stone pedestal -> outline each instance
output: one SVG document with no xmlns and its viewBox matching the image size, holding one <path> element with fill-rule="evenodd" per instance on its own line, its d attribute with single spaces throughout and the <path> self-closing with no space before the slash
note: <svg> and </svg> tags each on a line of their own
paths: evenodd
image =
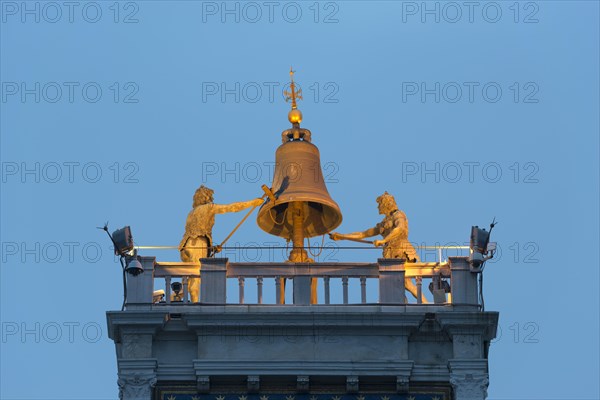
<svg viewBox="0 0 600 400">
<path fill-rule="evenodd" d="M 135 276 L 128 274 L 126 275 L 127 285 L 127 306 L 129 310 L 138 309 L 150 309 L 152 305 L 153 301 L 152 297 L 154 284 L 153 279 L 153 272 L 156 261 L 156 257 L 139 257 L 139 261 L 141 262 L 144 272 Z"/>
<path fill-rule="evenodd" d="M 405 267 L 404 269 L 405 259 L 386 259 L 382 258 L 378 260 L 380 276 L 379 279 L 380 303 L 384 304 L 389 303 L 402 304 L 406 302 L 405 291 Z"/>
<path fill-rule="evenodd" d="M 472 270 L 467 257 L 450 257 L 448 258 L 451 270 L 452 296 L 452 302 L 455 308 L 461 307 L 466 308 L 478 308 L 478 286 L 477 279 L 478 273 Z"/>
<path fill-rule="evenodd" d="M 206 304 L 226 304 L 226 284 L 227 280 L 226 276 L 227 272 L 228 258 L 201 258 L 201 279 L 200 302 Z"/>
</svg>

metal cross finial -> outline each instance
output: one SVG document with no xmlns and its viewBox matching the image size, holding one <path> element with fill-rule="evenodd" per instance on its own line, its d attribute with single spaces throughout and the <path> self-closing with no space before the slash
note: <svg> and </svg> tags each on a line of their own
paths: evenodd
<svg viewBox="0 0 600 400">
<path fill-rule="evenodd" d="M 290 69 L 290 77 L 291 81 L 290 86 L 291 92 L 286 90 L 284 93 L 286 102 L 290 101 L 291 99 L 292 105 L 292 110 L 293 110 L 297 109 L 297 105 L 296 100 L 302 100 L 302 91 L 300 88 L 296 90 L 295 83 L 293 77 L 295 70 L 294 72 L 291 66 Z"/>
</svg>

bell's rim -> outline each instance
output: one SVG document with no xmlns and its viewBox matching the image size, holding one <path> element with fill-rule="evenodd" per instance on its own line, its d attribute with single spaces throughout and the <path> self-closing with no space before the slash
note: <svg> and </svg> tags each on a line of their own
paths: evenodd
<svg viewBox="0 0 600 400">
<path fill-rule="evenodd" d="M 329 222 L 332 222 L 323 229 L 318 229 L 318 226 L 313 226 L 314 230 L 310 229 L 305 231 L 305 237 L 308 238 L 324 235 L 331 232 L 342 224 L 343 220 L 343 216 L 338 204 L 330 198 L 320 198 L 313 196 L 300 195 L 286 198 L 285 201 L 277 202 L 274 204 L 269 201 L 260 208 L 257 214 L 257 225 L 265 232 L 269 234 L 287 239 L 291 237 L 291 233 L 283 220 L 278 230 L 273 220 L 273 216 L 268 214 L 273 208 L 281 205 L 296 202 L 314 203 L 329 209 L 322 213 L 331 217 Z"/>
</svg>

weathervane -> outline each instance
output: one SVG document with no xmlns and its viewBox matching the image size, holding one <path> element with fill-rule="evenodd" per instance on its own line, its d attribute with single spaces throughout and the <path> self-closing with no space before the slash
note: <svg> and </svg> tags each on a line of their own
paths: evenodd
<svg viewBox="0 0 600 400">
<path fill-rule="evenodd" d="M 296 90 L 296 88 L 293 76 L 295 72 L 290 66 L 290 73 L 289 71 L 291 81 L 290 86 L 291 92 L 286 90 L 284 92 L 286 102 L 291 100 L 292 104 L 292 110 L 288 113 L 288 117 L 289 121 L 293 124 L 299 124 L 302 120 L 302 113 L 297 108 L 297 100 L 303 100 L 301 87 Z"/>
<path fill-rule="evenodd" d="M 286 103 L 290 100 L 292 101 L 292 110 L 297 109 L 297 105 L 296 100 L 302 100 L 302 91 L 300 87 L 296 92 L 296 89 L 295 84 L 293 76 L 295 72 L 295 70 L 294 72 L 291 66 L 290 68 L 290 73 L 289 71 L 291 82 L 290 86 L 291 92 L 287 91 L 288 90 L 284 91 L 285 99 Z"/>
</svg>

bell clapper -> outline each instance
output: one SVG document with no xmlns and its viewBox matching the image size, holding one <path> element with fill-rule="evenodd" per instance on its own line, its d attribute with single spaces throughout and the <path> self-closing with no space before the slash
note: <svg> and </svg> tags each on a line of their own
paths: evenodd
<svg viewBox="0 0 600 400">
<path fill-rule="evenodd" d="M 314 262 L 314 260 L 308 257 L 308 253 L 304 248 L 304 240 L 305 238 L 303 226 L 304 222 L 304 202 L 292 202 L 290 205 L 290 210 L 292 213 L 292 237 L 293 249 L 289 257 L 289 262 Z"/>
</svg>

